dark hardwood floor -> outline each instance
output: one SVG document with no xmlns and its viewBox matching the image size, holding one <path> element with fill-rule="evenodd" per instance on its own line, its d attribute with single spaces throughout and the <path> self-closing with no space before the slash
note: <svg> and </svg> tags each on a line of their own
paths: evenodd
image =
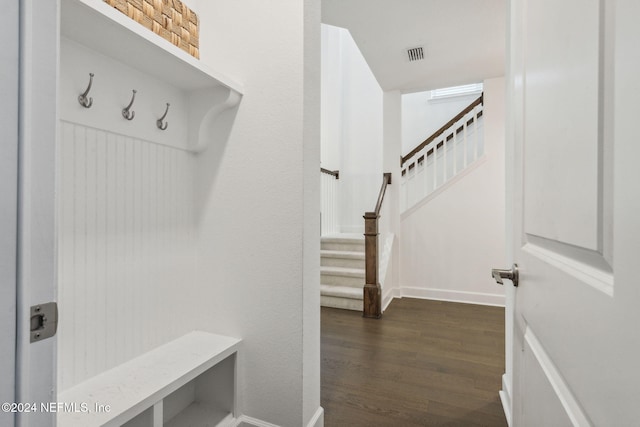
<svg viewBox="0 0 640 427">
<path fill-rule="evenodd" d="M 321 404 L 325 409 L 325 427 L 356 426 L 507 426 L 498 394 L 504 369 L 504 308 L 403 298 L 392 302 L 381 320 L 366 319 L 358 312 L 323 307 L 321 317 L 321 351 L 322 355 L 321 376 Z"/>
</svg>

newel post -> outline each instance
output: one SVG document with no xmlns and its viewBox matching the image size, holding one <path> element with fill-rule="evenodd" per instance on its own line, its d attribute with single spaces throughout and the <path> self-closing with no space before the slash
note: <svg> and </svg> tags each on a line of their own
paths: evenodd
<svg viewBox="0 0 640 427">
<path fill-rule="evenodd" d="M 378 256 L 378 221 L 379 215 L 375 212 L 366 212 L 364 216 L 365 224 L 365 285 L 363 289 L 363 317 L 370 318 L 380 318 L 382 313 L 381 308 L 381 287 L 378 280 L 378 267 L 379 263 Z"/>
</svg>

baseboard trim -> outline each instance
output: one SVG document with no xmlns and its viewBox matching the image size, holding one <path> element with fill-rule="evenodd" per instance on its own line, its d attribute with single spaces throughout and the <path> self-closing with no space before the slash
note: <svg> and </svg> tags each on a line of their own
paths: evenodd
<svg viewBox="0 0 640 427">
<path fill-rule="evenodd" d="M 507 422 L 510 427 L 512 426 L 512 410 L 511 412 L 512 404 L 510 386 L 509 381 L 508 383 L 506 376 L 506 372 L 502 377 L 502 389 L 499 393 L 500 398 Z"/>
<path fill-rule="evenodd" d="M 449 290 L 429 288 L 400 287 L 400 297 L 404 297 L 435 300 L 491 306 L 505 307 L 505 295 L 474 292 Z"/>
<path fill-rule="evenodd" d="M 394 298 L 399 298 L 401 297 L 400 290 L 397 288 L 392 288 L 390 289 L 383 289 L 382 304 L 382 311 L 384 312 L 387 308 Z"/>
<path fill-rule="evenodd" d="M 280 426 L 261 420 L 244 415 L 239 417 L 233 427 L 280 427 Z"/>
<path fill-rule="evenodd" d="M 307 427 L 324 427 L 324 411 L 323 407 L 320 406 L 316 412 L 307 425 Z"/>
<path fill-rule="evenodd" d="M 280 427 L 280 426 L 258 419 L 244 415 L 241 415 L 232 426 L 237 427 Z M 324 409 L 320 406 L 316 412 L 310 420 L 306 427 L 324 427 Z"/>
</svg>

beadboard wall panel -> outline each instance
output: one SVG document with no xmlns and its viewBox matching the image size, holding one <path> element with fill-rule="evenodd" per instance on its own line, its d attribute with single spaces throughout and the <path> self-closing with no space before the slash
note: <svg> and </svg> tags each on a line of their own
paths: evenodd
<svg viewBox="0 0 640 427">
<path fill-rule="evenodd" d="M 58 163 L 59 308 L 60 312 L 58 362 L 59 390 L 63 391 L 72 386 L 194 329 L 192 312 L 195 308 L 194 290 L 196 266 L 195 261 L 193 184 L 194 156 L 187 151 L 61 120 L 61 133 Z"/>
</svg>

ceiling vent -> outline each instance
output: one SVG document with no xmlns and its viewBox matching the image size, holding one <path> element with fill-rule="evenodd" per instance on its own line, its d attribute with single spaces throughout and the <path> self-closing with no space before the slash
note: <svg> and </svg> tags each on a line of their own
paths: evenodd
<svg viewBox="0 0 640 427">
<path fill-rule="evenodd" d="M 408 57 L 410 62 L 422 60 L 424 59 L 424 54 L 423 47 L 415 47 L 417 48 L 408 49 L 407 51 Z"/>
</svg>

